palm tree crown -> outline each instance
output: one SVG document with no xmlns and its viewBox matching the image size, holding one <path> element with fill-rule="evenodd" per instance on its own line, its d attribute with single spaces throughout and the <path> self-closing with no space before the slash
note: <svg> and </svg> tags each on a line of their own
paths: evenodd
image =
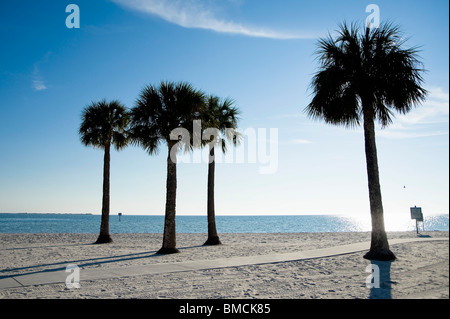
<svg viewBox="0 0 450 319">
<path fill-rule="evenodd" d="M 222 100 L 219 97 L 210 95 L 207 99 L 204 109 L 202 111 L 202 127 L 216 129 L 226 138 L 220 140 L 223 153 L 226 153 L 226 143 L 225 139 L 231 142 L 235 145 L 239 143 L 241 136 L 236 130 L 238 126 L 239 117 L 239 112 L 238 108 L 234 106 L 234 101 L 229 98 Z"/>
<path fill-rule="evenodd" d="M 161 142 L 166 142 L 168 145 L 176 143 L 170 137 L 171 133 L 174 129 L 182 127 L 188 129 L 192 127 L 192 121 L 198 118 L 203 105 L 204 93 L 194 89 L 191 84 L 184 82 L 175 83 L 162 81 L 159 86 L 148 85 L 144 87 L 136 102 L 136 106 L 131 110 L 132 122 L 132 126 L 130 132 L 133 142 L 140 145 L 151 155 L 158 152 L 158 147 Z"/>
<path fill-rule="evenodd" d="M 92 103 L 83 110 L 82 115 L 82 123 L 80 126 L 79 131 L 81 142 L 86 146 L 91 146 L 104 149 L 106 145 L 113 145 L 118 151 L 126 146 L 128 141 L 126 133 L 130 118 L 126 109 L 120 102 L 116 100 L 109 102 L 103 100 L 101 101 Z"/>
<path fill-rule="evenodd" d="M 364 34 L 359 34 L 356 25 L 348 26 L 344 23 L 338 32 L 336 40 L 330 36 L 320 40 L 317 52 L 321 66 L 319 71 L 315 75 L 312 82 L 314 97 L 306 110 L 308 115 L 313 118 L 323 118 L 326 123 L 349 126 L 359 125 L 363 112 L 363 108 L 370 109 L 373 119 L 377 119 L 383 127 L 392 123 L 392 110 L 405 114 L 425 99 L 427 92 L 420 86 L 423 81 L 421 74 L 423 70 L 417 56 L 417 48 L 402 49 L 405 41 L 402 36 L 398 27 L 383 23 L 380 28 L 366 29 Z"/>
</svg>

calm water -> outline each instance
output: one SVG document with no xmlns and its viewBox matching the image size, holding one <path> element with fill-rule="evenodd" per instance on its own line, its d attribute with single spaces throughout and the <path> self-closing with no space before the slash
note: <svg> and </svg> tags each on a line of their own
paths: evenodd
<svg viewBox="0 0 450 319">
<path fill-rule="evenodd" d="M 216 221 L 218 233 L 278 233 L 301 232 L 343 232 L 370 231 L 370 217 L 346 217 L 334 215 L 299 215 L 295 216 L 217 216 Z M 4 214 L 0 215 L 0 233 L 99 233 L 100 221 L 100 215 L 66 214 Z M 120 221 L 118 215 L 110 215 L 110 233 L 163 233 L 164 216 L 136 216 L 123 214 Z M 206 216 L 177 216 L 177 233 L 207 233 L 207 223 Z M 385 216 L 386 231 L 415 231 L 415 221 L 410 220 L 409 214 L 398 216 Z M 436 216 L 425 216 L 425 231 L 433 230 L 444 231 L 449 231 L 449 215 L 440 215 Z"/>
</svg>

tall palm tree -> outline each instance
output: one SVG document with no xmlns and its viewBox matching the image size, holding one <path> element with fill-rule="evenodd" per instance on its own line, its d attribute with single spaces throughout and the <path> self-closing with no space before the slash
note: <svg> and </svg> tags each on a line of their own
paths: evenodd
<svg viewBox="0 0 450 319">
<path fill-rule="evenodd" d="M 331 37 L 320 39 L 317 52 L 320 63 L 319 71 L 312 78 L 313 98 L 305 110 L 310 117 L 324 119 L 326 123 L 349 127 L 358 125 L 363 122 L 371 217 L 372 223 L 371 248 L 364 258 L 372 260 L 394 260 L 395 256 L 390 250 L 385 230 L 375 136 L 375 120 L 379 122 L 383 128 L 392 123 L 393 110 L 405 114 L 425 100 L 427 92 L 421 87 L 423 80 L 421 73 L 424 71 L 417 55 L 417 48 L 402 49 L 405 41 L 398 27 L 386 23 L 375 29 L 365 28 L 364 32 L 358 32 L 358 27 L 354 24 L 349 27 L 344 23 L 341 27 L 335 39 Z"/>
<path fill-rule="evenodd" d="M 162 248 L 156 254 L 165 254 L 178 253 L 179 251 L 176 247 L 176 230 L 175 226 L 176 206 L 176 190 L 177 186 L 176 167 L 176 154 L 179 147 L 191 147 L 191 139 L 183 145 L 179 144 L 184 140 L 173 140 L 171 136 L 174 129 L 181 128 L 190 129 L 193 125 L 193 120 L 198 118 L 204 103 L 204 94 L 200 91 L 194 89 L 189 83 L 183 82 L 176 83 L 172 82 L 161 82 L 159 86 L 149 85 L 143 88 L 134 108 L 131 111 L 131 121 L 130 136 L 134 143 L 140 145 L 151 155 L 156 154 L 161 143 L 165 143 L 168 149 L 167 168 L 166 198 L 164 231 Z"/>
<path fill-rule="evenodd" d="M 116 150 L 120 150 L 126 146 L 128 141 L 126 132 L 129 122 L 129 115 L 126 109 L 120 102 L 116 100 L 109 102 L 103 100 L 101 101 L 92 103 L 85 108 L 82 113 L 82 122 L 79 129 L 79 133 L 81 141 L 85 146 L 91 146 L 105 150 L 104 151 L 103 190 L 102 211 L 100 233 L 96 243 L 100 244 L 112 242 L 109 231 L 110 197 L 110 151 L 112 144 Z"/>
<path fill-rule="evenodd" d="M 221 243 L 217 233 L 215 218 L 214 188 L 215 180 L 215 147 L 218 141 L 221 145 L 222 151 L 225 153 L 227 149 L 226 139 L 235 145 L 239 142 L 240 134 L 234 130 L 237 130 L 239 110 L 233 106 L 234 102 L 228 98 L 222 101 L 217 96 L 209 96 L 206 103 L 205 108 L 202 113 L 202 124 L 208 131 L 206 138 L 210 138 L 208 142 L 209 146 L 208 184 L 207 185 L 207 206 L 208 228 L 208 237 L 204 245 L 220 245 Z M 224 139 L 219 137 L 219 133 L 226 138 Z"/>
</svg>

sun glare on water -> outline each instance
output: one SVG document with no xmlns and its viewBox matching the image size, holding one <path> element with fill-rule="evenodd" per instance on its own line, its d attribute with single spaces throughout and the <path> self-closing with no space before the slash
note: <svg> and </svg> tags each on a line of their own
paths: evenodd
<svg viewBox="0 0 450 319">
<path fill-rule="evenodd" d="M 385 212 L 384 216 L 385 226 L 385 230 L 389 232 L 398 231 L 416 231 L 416 221 L 411 219 L 409 214 L 386 214 Z M 355 231 L 371 231 L 371 221 L 370 214 L 362 216 L 363 215 L 354 215 L 346 217 L 349 223 L 353 224 Z M 424 216 L 424 222 L 418 222 L 419 231 L 431 231 L 435 230 L 432 225 L 446 223 L 448 226 L 448 215 L 446 218 L 444 215 L 432 215 L 428 216 Z M 447 219 L 446 221 L 443 219 Z"/>
</svg>

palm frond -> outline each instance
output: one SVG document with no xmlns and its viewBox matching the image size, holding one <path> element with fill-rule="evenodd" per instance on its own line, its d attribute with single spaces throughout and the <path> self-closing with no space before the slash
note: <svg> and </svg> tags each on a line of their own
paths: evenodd
<svg viewBox="0 0 450 319">
<path fill-rule="evenodd" d="M 348 126 L 360 125 L 363 108 L 373 108 L 372 112 L 377 120 L 384 126 L 388 126 L 392 121 L 393 111 L 405 114 L 425 100 L 427 91 L 421 87 L 423 81 L 422 74 L 424 70 L 417 54 L 419 50 L 415 47 L 406 49 L 402 48 L 407 41 L 398 27 L 389 22 L 383 24 L 378 28 L 363 28 L 363 32 L 358 32 L 358 26 L 354 23 L 350 25 L 344 22 L 340 27 L 335 38 L 330 35 L 319 40 L 316 52 L 320 63 L 318 72 L 314 75 L 310 86 L 312 90 L 313 97 L 310 103 L 305 109 L 306 114 L 313 119 L 324 119 L 326 123 Z"/>
<path fill-rule="evenodd" d="M 131 112 L 131 119 L 130 138 L 133 144 L 141 146 L 151 155 L 156 153 L 161 142 L 165 142 L 169 145 L 173 144 L 171 138 L 172 131 L 178 128 L 184 128 L 192 133 L 192 121 L 197 118 L 197 114 L 202 108 L 204 101 L 204 93 L 199 90 L 194 89 L 192 85 L 186 82 L 176 82 L 162 81 L 158 86 L 148 85 L 143 88 Z M 187 150 L 191 148 L 190 142 L 186 142 L 184 146 Z"/>
<path fill-rule="evenodd" d="M 105 99 L 97 102 L 93 102 L 82 110 L 82 122 L 78 131 L 82 143 L 87 146 L 92 146 L 98 148 L 104 148 L 108 145 L 113 144 L 118 150 L 125 147 L 127 145 L 128 139 L 126 135 L 129 122 L 129 115 L 127 109 L 119 101 L 115 100 L 108 102 Z"/>
<path fill-rule="evenodd" d="M 235 105 L 235 101 L 230 98 L 221 99 L 216 96 L 211 95 L 208 96 L 201 116 L 203 129 L 204 130 L 211 128 L 216 130 L 221 133 L 220 142 L 221 148 L 224 153 L 227 149 L 225 139 L 236 145 L 238 140 L 231 132 L 237 129 L 240 111 Z"/>
</svg>

